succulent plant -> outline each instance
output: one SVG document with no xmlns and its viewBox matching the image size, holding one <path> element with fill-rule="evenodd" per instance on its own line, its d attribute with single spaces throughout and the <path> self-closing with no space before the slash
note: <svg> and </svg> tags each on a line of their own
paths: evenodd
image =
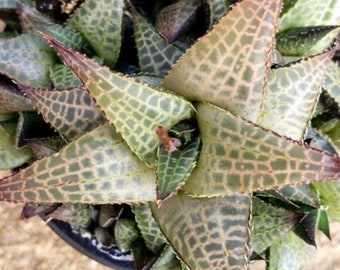
<svg viewBox="0 0 340 270">
<path fill-rule="evenodd" d="M 0 13 L 6 26 L 0 37 L 0 173 L 8 175 L 0 181 L 0 200 L 27 203 L 20 217 L 27 218 L 38 214 L 45 219 L 59 219 L 70 223 L 75 229 L 89 232 L 105 245 L 133 253 L 137 269 L 247 269 L 253 260 L 265 259 L 268 269 L 301 269 L 315 251 L 315 230 L 320 229 L 329 237 L 329 222 L 340 222 L 340 70 L 339 65 L 340 1 L 264 0 L 225 1 L 221 0 L 135 1 L 129 0 L 44 1 L 52 7 L 48 12 L 37 5 L 43 1 L 8 1 L 0 2 Z"/>
</svg>

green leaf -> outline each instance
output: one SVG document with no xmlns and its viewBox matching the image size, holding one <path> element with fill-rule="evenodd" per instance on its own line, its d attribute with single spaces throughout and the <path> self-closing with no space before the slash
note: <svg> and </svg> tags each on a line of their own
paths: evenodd
<svg viewBox="0 0 340 270">
<path fill-rule="evenodd" d="M 325 210 L 319 209 L 318 214 L 318 219 L 317 228 L 321 231 L 331 240 L 331 238 L 329 224 L 327 212 Z"/>
<path fill-rule="evenodd" d="M 39 33 L 29 33 L 20 35 L 14 38 L 6 39 L 0 39 L 0 70 L 9 77 L 23 84 L 38 87 L 46 87 L 50 84 L 49 71 L 49 67 L 54 63 L 55 59 L 54 53 Z"/>
<path fill-rule="evenodd" d="M 215 106 L 206 104 L 198 104 L 197 109 L 198 116 L 197 118 L 202 140 L 202 149 L 197 166 L 183 187 L 185 191 L 198 196 L 224 196 L 242 192 L 249 192 L 283 186 L 306 183 L 314 181 L 340 180 L 340 158 L 302 145 L 257 126 Z"/>
<path fill-rule="evenodd" d="M 211 26 L 215 25 L 213 24 L 220 20 L 222 16 L 226 14 L 229 8 L 235 1 L 233 0 L 205 0 L 206 3 L 209 7 L 209 16 L 210 26 Z"/>
<path fill-rule="evenodd" d="M 201 146 L 201 141 L 199 137 L 197 137 L 188 145 L 183 149 L 176 151 L 170 152 L 166 151 L 163 145 L 160 145 L 158 149 L 156 170 L 157 174 L 157 197 L 159 200 L 163 200 L 169 196 L 173 195 L 185 182 L 188 178 L 193 170 L 195 168 Z"/>
<path fill-rule="evenodd" d="M 280 32 L 277 36 L 277 45 L 276 47 L 280 53 L 284 56 L 291 56 L 306 57 L 318 53 L 322 52 L 331 46 L 334 41 L 336 40 L 339 35 L 340 31 L 340 27 L 334 26 L 312 26 L 308 27 L 298 27 L 290 29 Z"/>
<path fill-rule="evenodd" d="M 67 27 L 73 28 L 77 30 L 86 38 L 93 48 L 97 55 L 103 58 L 106 65 L 113 67 L 117 62 L 120 51 L 122 39 L 122 20 L 124 5 L 124 1 L 122 0 L 111 1 L 101 0 L 87 0 L 80 7 L 76 9 L 72 16 L 67 23 Z"/>
<path fill-rule="evenodd" d="M 210 102 L 252 121 L 256 121 L 261 107 L 264 92 L 268 66 L 270 62 L 270 56 L 274 43 L 274 36 L 282 1 L 276 0 L 269 1 L 253 0 L 245 0 L 236 5 L 209 33 L 198 40 L 181 58 L 171 70 L 164 80 L 163 86 L 182 95 L 191 100 Z"/>
<path fill-rule="evenodd" d="M 152 211 L 163 232 L 176 253 L 191 269 L 240 269 L 245 268 L 248 263 L 247 256 L 249 252 L 248 242 L 249 240 L 249 232 L 248 228 L 250 215 L 250 206 L 251 202 L 249 196 L 245 195 L 239 195 L 222 198 L 192 198 L 180 192 L 178 194 L 165 201 L 159 210 L 154 202 L 151 206 Z"/>
<path fill-rule="evenodd" d="M 340 1 L 338 0 L 321 1 L 309 0 L 299 0 L 294 2 L 296 3 L 288 9 L 280 18 L 279 30 L 280 32 L 286 29 L 297 27 L 317 26 L 324 25 L 340 25 L 340 12 L 334 12 L 340 10 Z"/>
<path fill-rule="evenodd" d="M 37 161 L 27 168 L 0 181 L 0 200 L 10 201 L 50 203 L 55 202 L 64 202 L 97 204 L 120 203 L 139 203 L 156 200 L 155 172 L 144 165 L 129 149 L 109 124 L 105 124 L 84 135 L 66 146 L 60 152 Z"/>
<path fill-rule="evenodd" d="M 48 39 L 64 60 L 73 70 L 77 74 L 103 111 L 107 118 L 116 128 L 134 152 L 150 167 L 154 166 L 156 149 L 159 144 L 159 139 L 156 133 L 156 127 L 160 125 L 168 130 L 177 123 L 192 116 L 193 112 L 193 107 L 189 102 L 182 98 L 138 82 L 133 79 L 111 71 L 107 68 L 101 66 L 94 61 L 61 45 L 48 37 L 44 37 Z"/>
<path fill-rule="evenodd" d="M 28 98 L 23 96 L 22 94 L 16 86 L 8 80 L 2 77 L 1 76 L 0 83 L 0 114 L 2 114 L 14 112 L 27 111 L 33 111 L 35 110 L 31 104 Z"/>
<path fill-rule="evenodd" d="M 305 214 L 287 210 L 273 206 L 253 196 L 252 217 L 252 245 L 253 249 L 256 253 L 261 254 L 268 247 L 273 243 L 281 238 L 296 227 L 301 219 L 305 216 Z"/>
<path fill-rule="evenodd" d="M 320 200 L 318 196 L 312 188 L 308 185 L 299 185 L 297 186 L 289 186 L 281 188 L 278 191 L 287 199 L 294 202 L 298 203 L 302 203 L 306 205 L 311 206 L 315 208 L 319 208 L 321 204 Z"/>
<path fill-rule="evenodd" d="M 2 170 L 13 169 L 20 166 L 25 163 L 31 160 L 32 156 L 32 152 L 29 148 L 25 147 L 21 148 L 17 148 L 15 145 L 15 136 L 17 124 L 9 122 L 10 123 L 1 123 L 0 126 L 0 171 Z"/>
<path fill-rule="evenodd" d="M 163 75 L 167 73 L 174 63 L 178 60 L 182 53 L 179 49 L 172 45 L 167 43 L 167 42 L 164 38 L 160 36 L 156 29 L 150 24 L 132 7 L 133 21 L 134 25 L 133 25 L 136 47 L 138 52 L 138 56 L 140 71 L 158 75 Z"/>
<path fill-rule="evenodd" d="M 340 107 L 340 68 L 338 63 L 332 62 L 328 65 L 328 67 L 323 87 L 328 94 L 336 101 L 339 107 Z"/>
<path fill-rule="evenodd" d="M 116 224 L 114 229 L 115 239 L 115 243 L 118 248 L 123 252 L 125 252 L 129 250 L 132 246 L 134 241 L 139 237 L 139 233 L 138 228 L 135 222 L 136 221 L 124 219 L 119 219 Z"/>
<path fill-rule="evenodd" d="M 336 181 L 338 182 L 322 183 L 313 183 L 312 185 L 313 187 L 319 195 L 328 217 L 330 223 L 335 222 L 340 222 L 340 181 Z"/>
<path fill-rule="evenodd" d="M 39 113 L 44 117 L 45 121 L 49 123 L 67 140 L 73 140 L 93 129 L 104 122 L 105 120 L 98 106 L 94 102 L 89 93 L 86 92 L 85 89 L 77 88 L 61 91 L 54 91 L 45 89 L 28 87 L 22 85 L 21 87 L 25 92 L 34 106 L 38 108 Z"/>
<path fill-rule="evenodd" d="M 324 123 L 323 125 L 319 127 L 319 131 L 324 137 L 328 139 L 332 146 L 336 149 L 337 153 L 340 153 L 340 120 L 336 118 L 334 118 Z"/>
<path fill-rule="evenodd" d="M 308 211 L 308 212 L 297 227 L 294 232 L 302 239 L 308 244 L 316 247 L 316 233 L 317 225 L 318 213 L 319 209 L 313 209 Z"/>
<path fill-rule="evenodd" d="M 177 259 L 175 253 L 174 255 L 173 249 L 169 246 L 167 245 L 159 256 L 157 260 L 155 261 L 150 269 L 151 270 L 181 270 L 181 262 Z"/>
<path fill-rule="evenodd" d="M 64 46 L 72 48 L 74 50 L 82 52 L 87 54 L 91 54 L 92 50 L 89 44 L 81 34 L 75 30 L 70 28 L 65 28 L 58 24 L 53 23 L 51 19 L 41 14 L 35 9 L 18 3 L 17 6 L 17 12 L 19 13 L 21 20 L 28 24 L 32 28 L 44 33 L 52 37 L 56 40 L 64 45 Z"/>
<path fill-rule="evenodd" d="M 135 218 L 144 240 L 147 248 L 155 254 L 159 253 L 162 247 L 166 244 L 166 240 L 164 235 L 161 231 L 153 216 L 150 208 L 148 204 L 141 205 L 133 205 L 133 211 L 135 215 Z"/>
<path fill-rule="evenodd" d="M 167 43 L 171 44 L 187 30 L 191 25 L 195 19 L 196 15 L 196 11 L 201 4 L 198 0 L 182 0 L 166 6 L 156 15 L 156 27 L 160 32 L 163 37 L 167 40 Z"/>
<path fill-rule="evenodd" d="M 292 231 L 271 246 L 269 251 L 270 255 L 267 267 L 268 270 L 299 270 L 303 269 L 304 265 L 310 260 L 316 249 L 312 246 L 307 244 Z"/>
<path fill-rule="evenodd" d="M 295 140 L 302 141 L 308 122 L 312 117 L 315 106 L 318 99 L 325 75 L 326 70 L 334 53 L 334 49 L 330 51 L 299 62 L 290 66 L 276 69 L 269 72 L 269 76 L 267 91 L 265 95 L 263 108 L 257 123 L 265 128 L 275 131 L 281 135 L 289 137 Z"/>
<path fill-rule="evenodd" d="M 79 79 L 69 67 L 63 64 L 56 64 L 51 67 L 51 79 L 55 88 L 61 90 L 65 89 L 69 89 L 82 86 L 82 82 Z"/>
</svg>

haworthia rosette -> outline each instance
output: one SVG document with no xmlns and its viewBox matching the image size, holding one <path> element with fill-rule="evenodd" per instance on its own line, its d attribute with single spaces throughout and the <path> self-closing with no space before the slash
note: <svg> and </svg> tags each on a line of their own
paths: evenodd
<svg viewBox="0 0 340 270">
<path fill-rule="evenodd" d="M 180 97 L 139 82 L 133 79 L 111 71 L 106 67 L 100 66 L 97 62 L 67 48 L 45 36 L 48 41 L 58 52 L 67 64 L 77 75 L 82 81 L 104 113 L 109 121 L 113 124 L 134 152 L 150 167 L 154 166 L 155 156 L 155 150 L 159 144 L 159 140 L 155 131 L 157 126 L 161 125 L 167 130 L 179 122 L 192 116 L 193 112 L 193 107 L 189 102 Z"/>
<path fill-rule="evenodd" d="M 306 147 L 288 139 L 271 132 L 215 106 L 207 104 L 198 104 L 197 109 L 198 115 L 197 119 L 202 138 L 202 149 L 197 166 L 183 187 L 184 190 L 197 196 L 224 196 L 242 192 L 251 192 L 270 188 L 317 181 L 340 180 L 340 158 L 315 149 Z"/>
<path fill-rule="evenodd" d="M 281 0 L 244 0 L 233 7 L 231 11 L 216 24 L 210 32 L 198 40 L 179 60 L 164 79 L 163 86 L 178 93 L 191 100 L 210 102 L 252 121 L 256 121 L 261 107 L 271 52 L 274 45 L 274 37 L 281 7 Z"/>
<path fill-rule="evenodd" d="M 0 181 L 0 200 L 4 201 L 49 203 L 58 202 L 101 204 L 118 203 L 140 203 L 150 201 L 156 200 L 155 171 L 147 167 L 133 154 L 120 137 L 114 130 L 111 125 L 107 123 L 86 134 L 67 145 L 57 153 L 37 161 L 25 169 Z"/>
</svg>

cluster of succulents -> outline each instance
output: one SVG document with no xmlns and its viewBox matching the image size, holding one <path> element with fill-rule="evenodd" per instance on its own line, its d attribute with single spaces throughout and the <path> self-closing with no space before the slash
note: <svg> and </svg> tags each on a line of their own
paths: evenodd
<svg viewBox="0 0 340 270">
<path fill-rule="evenodd" d="M 57 219 L 70 223 L 74 229 L 91 233 L 105 246 L 133 253 L 136 269 L 245 269 L 255 260 L 266 260 L 268 269 L 301 269 L 315 251 L 315 231 L 320 230 L 330 237 L 329 223 L 340 221 L 340 69 L 339 65 L 340 1 L 264 0 L 177 0 L 157 1 L 111 0 L 57 1 L 8 0 L 0 2 L 0 17 L 5 28 L 0 32 L 0 175 L 0 200 L 25 203 L 21 218 L 39 215 L 46 220 Z"/>
</svg>

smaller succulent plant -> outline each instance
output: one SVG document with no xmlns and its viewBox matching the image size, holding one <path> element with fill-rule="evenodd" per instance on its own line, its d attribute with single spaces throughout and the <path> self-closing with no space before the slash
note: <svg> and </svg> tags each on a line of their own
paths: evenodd
<svg viewBox="0 0 340 270">
<path fill-rule="evenodd" d="M 136 269 L 246 269 L 254 259 L 266 259 L 268 269 L 301 269 L 315 250 L 315 230 L 320 229 L 329 237 L 329 222 L 340 221 L 340 151 L 339 112 L 340 74 L 339 63 L 340 1 L 290 1 L 270 0 L 216 1 L 210 0 L 149 1 L 97 0 L 51 2 L 54 11 L 60 7 L 64 14 L 46 16 L 38 12 L 31 1 L 5 1 L 0 6 L 0 11 L 6 14 L 18 13 L 17 20 L 6 19 L 7 27 L 0 37 L 0 171 L 7 171 L 7 176 L 0 181 L 0 201 L 26 202 L 21 218 L 39 215 L 46 220 L 57 219 L 70 223 L 76 230 L 89 232 L 107 247 L 115 246 L 123 252 L 132 252 Z"/>
</svg>

